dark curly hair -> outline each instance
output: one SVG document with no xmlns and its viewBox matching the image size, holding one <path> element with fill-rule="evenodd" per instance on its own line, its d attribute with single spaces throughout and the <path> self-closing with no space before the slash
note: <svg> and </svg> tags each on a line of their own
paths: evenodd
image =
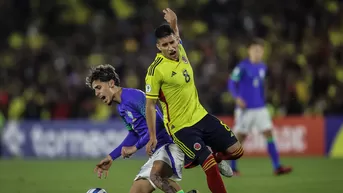
<svg viewBox="0 0 343 193">
<path fill-rule="evenodd" d="M 94 68 L 91 68 L 89 75 L 86 78 L 86 85 L 91 88 L 92 88 L 92 85 L 93 81 L 98 80 L 99 80 L 102 82 L 107 82 L 111 80 L 114 80 L 116 86 L 120 86 L 120 81 L 119 76 L 116 72 L 114 67 L 108 64 L 103 64 L 105 65 L 99 65 Z"/>
</svg>

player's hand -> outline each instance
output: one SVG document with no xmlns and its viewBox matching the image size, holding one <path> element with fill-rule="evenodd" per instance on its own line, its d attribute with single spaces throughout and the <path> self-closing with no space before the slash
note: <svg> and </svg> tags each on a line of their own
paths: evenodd
<svg viewBox="0 0 343 193">
<path fill-rule="evenodd" d="M 173 11 L 169 8 L 167 8 L 163 10 L 164 15 L 164 19 L 171 25 L 173 25 L 173 23 L 177 21 L 177 17 L 174 11 Z"/>
<path fill-rule="evenodd" d="M 105 175 L 105 179 L 108 175 L 108 170 L 109 170 L 111 166 L 113 161 L 111 157 L 111 156 L 108 155 L 107 157 L 103 159 L 98 163 L 94 169 L 94 173 L 96 173 L 100 179 L 101 179 L 103 175 Z"/>
<path fill-rule="evenodd" d="M 105 170 L 99 167 L 98 168 L 97 167 L 95 172 L 100 180 L 101 178 L 102 180 L 102 176 L 103 177 L 106 179 L 108 175 L 108 170 Z"/>
<path fill-rule="evenodd" d="M 246 103 L 244 102 L 245 101 L 240 98 L 238 98 L 236 99 L 236 103 L 240 108 L 244 109 L 246 107 Z"/>
<path fill-rule="evenodd" d="M 132 155 L 137 151 L 137 147 L 136 146 L 133 146 L 129 147 L 122 147 L 121 152 L 122 157 L 124 158 L 128 158 Z"/>
<path fill-rule="evenodd" d="M 146 153 L 150 156 L 152 156 L 153 152 L 155 149 L 157 144 L 157 140 L 156 137 L 152 137 L 154 138 L 150 138 L 150 139 L 146 146 Z"/>
</svg>

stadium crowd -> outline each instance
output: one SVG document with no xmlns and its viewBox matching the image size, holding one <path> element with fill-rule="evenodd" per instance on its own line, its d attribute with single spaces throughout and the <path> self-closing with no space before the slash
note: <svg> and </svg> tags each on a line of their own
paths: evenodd
<svg viewBox="0 0 343 193">
<path fill-rule="evenodd" d="M 235 104 L 227 90 L 227 82 L 230 72 L 239 61 L 246 56 L 246 41 L 249 37 L 256 36 L 265 38 L 265 60 L 269 68 L 266 92 L 270 109 L 273 115 L 310 114 L 330 114 L 343 113 L 343 21 L 342 0 L 325 0 L 321 1 L 303 0 L 276 1 L 272 0 L 177 0 L 173 1 L 161 0 L 76 0 L 72 1 L 64 0 L 45 1 L 41 0 L 13 0 L 0 2 L 0 115 L 0 119 L 55 119 L 88 118 L 96 120 L 105 120 L 114 116 L 112 109 L 102 104 L 84 84 L 88 68 L 98 64 L 108 63 L 115 66 L 121 78 L 122 86 L 143 89 L 146 70 L 153 60 L 157 51 L 153 34 L 154 28 L 163 22 L 162 9 L 169 6 L 177 12 L 184 44 L 188 52 L 189 59 L 195 70 L 197 85 L 201 101 L 210 112 L 219 115 L 231 115 Z"/>
</svg>

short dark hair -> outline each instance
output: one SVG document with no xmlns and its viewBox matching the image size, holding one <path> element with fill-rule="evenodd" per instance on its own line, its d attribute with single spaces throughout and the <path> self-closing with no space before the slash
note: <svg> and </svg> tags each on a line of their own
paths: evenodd
<svg viewBox="0 0 343 193">
<path fill-rule="evenodd" d="M 163 24 L 161 25 L 155 29 L 155 35 L 156 39 L 158 39 L 166 37 L 170 35 L 174 34 L 174 32 L 172 28 L 171 28 L 169 24 Z"/>
<path fill-rule="evenodd" d="M 116 86 L 120 86 L 120 81 L 119 76 L 116 72 L 114 67 L 108 64 L 103 64 L 105 65 L 99 65 L 93 68 L 91 68 L 90 72 L 87 78 L 86 79 L 86 85 L 92 88 L 92 85 L 93 81 L 98 80 L 99 80 L 102 82 L 107 82 L 111 80 L 114 80 Z"/>
<path fill-rule="evenodd" d="M 249 47 L 253 45 L 265 46 L 264 45 L 264 40 L 261 38 L 251 38 L 248 44 L 248 48 Z"/>
</svg>

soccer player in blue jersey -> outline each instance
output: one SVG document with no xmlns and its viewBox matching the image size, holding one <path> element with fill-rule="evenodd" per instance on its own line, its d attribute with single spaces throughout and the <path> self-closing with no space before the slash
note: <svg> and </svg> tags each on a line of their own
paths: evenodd
<svg viewBox="0 0 343 193">
<path fill-rule="evenodd" d="M 116 148 L 104 159 L 97 164 L 94 170 L 97 174 L 100 179 L 104 174 L 106 178 L 113 161 L 121 156 L 125 158 L 129 157 L 148 143 L 149 139 L 149 134 L 145 117 L 145 102 L 146 100 L 144 92 L 136 89 L 124 88 L 120 87 L 120 79 L 114 68 L 110 65 L 100 65 L 91 70 L 90 74 L 86 80 L 86 84 L 95 91 L 95 95 L 105 103 L 109 105 L 113 102 L 117 103 L 117 110 L 125 123 L 128 130 L 128 134 L 121 144 Z M 157 138 L 159 139 L 156 150 L 147 162 L 142 166 L 140 171 L 134 180 L 130 193 L 150 193 L 154 191 L 156 187 L 162 190 L 166 189 L 163 185 L 171 186 L 169 188 L 178 193 L 185 193 L 176 182 L 181 180 L 184 155 L 177 145 L 173 143 L 171 138 L 165 130 L 161 111 L 156 105 L 156 112 Z M 152 177 L 164 182 L 163 184 L 154 184 L 151 179 Z M 196 193 L 196 190 L 192 190 L 188 193 Z"/>
<path fill-rule="evenodd" d="M 268 111 L 265 105 L 264 82 L 267 70 L 267 66 L 261 61 L 264 53 L 264 40 L 257 38 L 251 41 L 248 47 L 248 58 L 240 62 L 234 69 L 232 73 L 231 78 L 229 81 L 229 89 L 233 97 L 235 98 L 237 106 L 235 110 L 235 123 L 234 130 L 237 137 L 242 144 L 246 138 L 248 133 L 252 131 L 252 128 L 255 128 L 264 135 L 267 140 L 267 148 L 273 164 L 274 174 L 279 175 L 288 173 L 292 171 L 292 167 L 285 167 L 280 164 L 278 151 L 274 142 L 274 138 L 272 132 L 273 125 Z M 236 160 L 232 160 L 231 165 L 235 175 L 240 175 L 239 171 L 237 167 Z"/>
</svg>

